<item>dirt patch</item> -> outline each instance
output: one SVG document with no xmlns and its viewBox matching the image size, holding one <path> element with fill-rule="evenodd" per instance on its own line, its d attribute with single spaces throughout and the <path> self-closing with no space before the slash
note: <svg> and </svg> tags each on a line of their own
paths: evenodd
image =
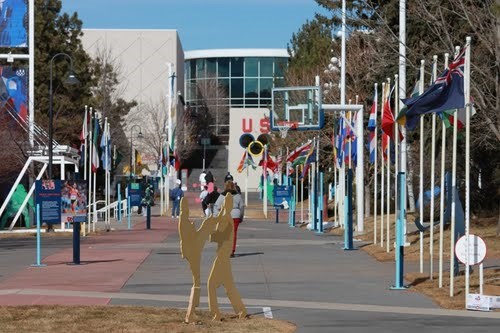
<svg viewBox="0 0 500 333">
<path fill-rule="evenodd" d="M 296 326 L 288 322 L 255 316 L 250 316 L 246 319 L 241 320 L 230 314 L 224 314 L 224 321 L 213 321 L 207 312 L 197 312 L 197 323 L 187 324 L 183 322 L 185 311 L 176 309 L 151 307 L 103 306 L 5 306 L 0 308 L 0 323 L 1 331 L 5 333 L 30 332 L 44 333 L 59 332 L 95 332 L 116 333 L 120 332 L 151 333 L 167 332 L 172 333 L 181 332 L 188 333 L 195 332 L 260 333 L 264 332 L 273 333 L 291 333 L 296 331 Z"/>
</svg>

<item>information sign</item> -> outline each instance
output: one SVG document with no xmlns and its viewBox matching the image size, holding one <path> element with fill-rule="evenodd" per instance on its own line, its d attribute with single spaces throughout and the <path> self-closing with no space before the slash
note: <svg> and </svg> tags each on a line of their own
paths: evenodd
<svg viewBox="0 0 500 333">
<path fill-rule="evenodd" d="M 128 194 L 130 198 L 130 205 L 133 206 L 139 206 L 141 205 L 142 197 L 142 191 L 141 184 L 137 183 L 130 183 L 128 189 Z"/>
<path fill-rule="evenodd" d="M 274 205 L 277 206 L 281 206 L 286 209 L 289 207 L 289 203 L 291 199 L 292 193 L 291 194 L 292 187 L 290 186 L 275 185 L 273 191 Z"/>
<path fill-rule="evenodd" d="M 484 241 L 478 236 L 470 234 L 469 237 L 469 265 L 476 265 L 481 263 L 484 259 L 486 255 L 486 245 Z M 464 264 L 466 264 L 467 252 L 467 240 L 466 236 L 462 236 L 456 243 L 455 248 L 455 254 L 458 260 Z"/>
<path fill-rule="evenodd" d="M 87 221 L 87 204 L 88 200 L 87 181 L 83 180 L 63 180 L 61 188 L 61 208 L 62 222 L 67 222 L 69 223 L 78 222 L 82 223 Z"/>
<path fill-rule="evenodd" d="M 57 224 L 61 223 L 61 184 L 60 180 L 37 180 L 35 187 L 35 202 L 40 205 L 40 215 L 41 223 L 53 224 Z"/>
</svg>

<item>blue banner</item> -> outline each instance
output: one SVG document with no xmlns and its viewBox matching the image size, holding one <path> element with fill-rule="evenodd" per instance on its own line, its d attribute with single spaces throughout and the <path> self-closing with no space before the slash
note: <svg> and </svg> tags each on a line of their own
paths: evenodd
<svg viewBox="0 0 500 333">
<path fill-rule="evenodd" d="M 61 223 L 61 180 L 37 180 L 35 190 L 35 198 L 36 204 L 40 204 L 40 211 L 41 223 L 53 224 L 57 224 Z"/>
<path fill-rule="evenodd" d="M 29 19 L 28 18 L 28 8 L 27 1 L 23 0 L 4 0 L 0 2 L 0 47 L 27 47 L 27 35 Z"/>
</svg>

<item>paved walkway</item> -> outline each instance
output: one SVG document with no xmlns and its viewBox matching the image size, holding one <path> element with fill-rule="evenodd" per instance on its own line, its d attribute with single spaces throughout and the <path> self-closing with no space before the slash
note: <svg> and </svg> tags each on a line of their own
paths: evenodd
<svg viewBox="0 0 500 333">
<path fill-rule="evenodd" d="M 271 316 L 296 323 L 299 327 L 298 332 L 387 332 L 404 330 L 411 332 L 433 331 L 446 332 L 495 332 L 500 322 L 500 314 L 444 310 L 439 308 L 428 298 L 411 290 L 393 291 L 388 289 L 393 282 L 394 264 L 377 262 L 362 251 L 343 251 L 341 237 L 290 228 L 286 223 L 275 224 L 271 215 L 268 221 L 248 219 L 240 226 L 237 256 L 232 260 L 234 276 L 243 299 L 251 314 Z M 180 258 L 177 224 L 171 217 L 152 217 L 152 230 L 146 230 L 144 217 L 133 216 L 133 230 L 127 230 L 126 221 L 120 225 L 113 221 L 114 230 L 83 238 L 81 246 L 81 265 L 68 265 L 72 260 L 71 237 L 44 237 L 42 241 L 43 262 L 47 267 L 30 267 L 36 256 L 35 237 L 6 239 L 0 239 L 0 305 L 37 304 L 114 304 L 186 307 L 191 285 L 191 275 L 186 261 Z M 205 285 L 215 252 L 215 245 L 207 243 L 202 262 L 202 295 L 206 295 Z M 230 306 L 222 287 L 219 291 L 219 303 L 231 312 Z M 206 308 L 206 297 L 202 297 L 201 308 Z M 190 210 L 194 215 L 198 206 L 194 203 Z M 158 213 L 158 207 L 154 207 L 153 213 Z"/>
</svg>

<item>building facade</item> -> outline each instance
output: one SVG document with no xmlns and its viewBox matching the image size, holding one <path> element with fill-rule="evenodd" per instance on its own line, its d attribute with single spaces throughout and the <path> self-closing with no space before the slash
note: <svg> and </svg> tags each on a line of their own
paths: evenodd
<svg viewBox="0 0 500 333">
<path fill-rule="evenodd" d="M 167 108 L 171 113 L 172 123 L 175 124 L 177 94 L 184 95 L 184 51 L 177 30 L 169 29 L 154 30 L 130 29 L 83 29 L 82 43 L 85 49 L 93 58 L 104 57 L 118 70 L 120 84 L 117 89 L 117 95 L 127 101 L 136 101 L 138 105 L 129 114 L 126 120 L 125 133 L 129 134 L 128 127 L 135 124 L 140 125 L 145 136 L 150 132 L 155 136 L 154 130 L 158 127 L 151 123 L 151 119 L 156 117 L 147 114 L 152 111 L 167 114 Z M 141 150 L 143 154 L 143 162 L 155 168 L 158 160 L 157 153 L 152 151 L 146 144 Z M 169 88 L 172 81 L 174 82 L 173 90 Z M 170 97 L 170 109 L 168 106 Z"/>
<path fill-rule="evenodd" d="M 214 116 L 213 128 L 211 132 L 220 138 L 222 142 L 227 144 L 229 139 L 229 108 L 242 108 L 241 112 L 246 112 L 242 109 L 268 108 L 271 104 L 271 93 L 273 87 L 283 86 L 284 80 L 284 75 L 288 62 L 289 56 L 286 49 L 215 49 L 207 50 L 186 51 L 185 56 L 185 94 L 186 102 L 194 112 L 207 112 L 207 108 Z"/>
</svg>

